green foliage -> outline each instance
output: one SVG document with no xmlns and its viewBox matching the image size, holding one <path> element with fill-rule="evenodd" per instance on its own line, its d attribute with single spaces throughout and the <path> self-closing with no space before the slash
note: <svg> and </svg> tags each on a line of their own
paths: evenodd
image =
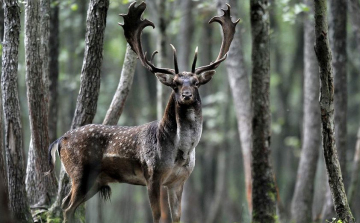
<svg viewBox="0 0 360 223">
<path fill-rule="evenodd" d="M 78 4 L 75 3 L 70 6 L 70 7 L 72 11 L 77 11 L 78 9 Z"/>
<path fill-rule="evenodd" d="M 289 22 L 290 24 L 294 24 L 297 16 L 299 14 L 302 12 L 306 12 L 310 10 L 308 6 L 303 3 L 299 3 L 291 5 L 291 4 L 290 0 L 282 0 L 278 2 L 280 9 L 281 7 L 283 12 L 282 17 L 284 22 Z"/>
</svg>

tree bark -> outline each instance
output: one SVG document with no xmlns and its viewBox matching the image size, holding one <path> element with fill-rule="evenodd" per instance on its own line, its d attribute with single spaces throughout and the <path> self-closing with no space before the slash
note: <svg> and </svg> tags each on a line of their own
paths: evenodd
<svg viewBox="0 0 360 223">
<path fill-rule="evenodd" d="M 22 135 L 22 131 L 17 83 L 18 54 L 20 27 L 20 8 L 17 1 L 4 0 L 4 36 L 2 56 L 2 76 L 1 81 L 3 97 L 3 105 L 5 128 L 5 143 L 6 157 L 8 172 L 9 204 L 10 209 L 17 222 L 32 222 L 32 216 L 31 216 L 27 199 L 25 187 L 25 166 L 23 146 Z"/>
<path fill-rule="evenodd" d="M 89 3 L 89 7 L 87 12 L 85 45 L 86 43 L 83 63 L 81 73 L 81 79 L 80 88 L 75 111 L 74 117 L 72 122 L 71 129 L 74 129 L 80 126 L 92 123 L 94 117 L 96 113 L 97 103 L 100 86 L 100 79 L 102 60 L 104 33 L 106 25 L 106 19 L 109 6 L 109 0 L 91 0 Z M 60 175 L 59 187 L 56 200 L 51 209 L 51 216 L 58 216 L 62 214 L 60 206 L 63 199 L 69 191 L 69 178 L 62 167 Z"/>
<path fill-rule="evenodd" d="M 228 53 L 228 56 L 225 62 L 228 75 L 228 80 L 231 87 L 231 91 L 235 108 L 240 141 L 241 143 L 241 149 L 243 157 L 245 177 L 246 197 L 248 204 L 248 209 L 251 215 L 252 209 L 252 196 L 251 198 L 252 190 L 251 167 L 251 134 L 252 130 L 251 121 L 252 116 L 251 109 L 251 99 L 250 86 L 247 72 L 245 68 L 244 56 L 243 52 L 242 33 L 240 28 L 237 28 L 236 33 Z M 232 18 L 238 18 L 237 7 L 237 1 L 231 0 L 230 4 L 235 10 L 232 11 Z M 217 5 L 218 11 L 225 6 L 226 1 L 222 0 L 219 0 Z"/>
<path fill-rule="evenodd" d="M 312 208 L 314 192 L 315 176 L 317 167 L 317 163 L 319 155 L 319 150 L 321 146 L 320 119 L 320 110 L 318 102 L 319 94 L 319 88 L 318 67 L 316 63 L 316 57 L 313 48 L 315 38 L 313 16 L 313 4 L 311 0 L 305 0 L 304 2 L 310 9 L 310 11 L 304 15 L 304 37 L 305 41 L 304 50 L 304 85 L 303 130 L 303 140 L 300 160 L 297 174 L 297 178 L 294 195 L 292 200 L 291 211 L 292 219 L 297 223 L 307 223 L 312 221 Z"/>
<path fill-rule="evenodd" d="M 116 125 L 122 113 L 128 94 L 130 92 L 132 84 L 136 66 L 137 61 L 137 57 L 135 53 L 131 49 L 129 45 L 127 44 L 124 62 L 119 83 L 110 106 L 106 114 L 105 118 L 103 122 L 104 125 Z"/>
<path fill-rule="evenodd" d="M 334 78 L 334 108 L 335 130 L 335 139 L 338 156 L 345 187 L 347 178 L 346 169 L 347 125 L 347 77 L 346 66 L 347 62 L 346 43 L 347 7 L 347 0 L 330 0 L 330 13 L 329 20 L 330 18 L 329 35 L 331 48 L 333 57 L 332 58 L 332 63 Z M 322 222 L 326 222 L 326 219 L 331 219 L 335 214 L 330 188 L 328 186 L 327 190 L 326 197 L 322 213 Z"/>
<path fill-rule="evenodd" d="M 48 77 L 48 39 L 48 22 L 46 21 L 49 17 L 48 12 L 40 12 L 44 7 L 40 7 L 39 1 L 27 1 L 25 7 L 25 49 L 26 71 L 26 81 L 31 135 L 26 178 L 26 187 L 29 201 L 31 206 L 36 207 L 45 207 L 51 204 L 51 199 L 55 197 L 57 184 L 56 181 L 55 172 L 45 177 L 44 173 L 48 171 L 47 158 L 47 149 L 49 144 L 48 127 L 48 103 L 47 95 L 48 89 L 46 85 Z"/>
<path fill-rule="evenodd" d="M 250 7 L 251 28 L 252 36 L 252 83 L 251 94 L 253 114 L 252 123 L 253 130 L 252 135 L 253 150 L 252 151 L 252 177 L 253 181 L 252 198 L 253 209 L 252 216 L 252 222 L 256 223 L 261 222 L 271 223 L 276 221 L 276 193 L 272 168 L 270 164 L 270 127 L 271 119 L 269 95 L 270 75 L 269 35 L 269 24 L 268 1 L 264 0 L 250 0 Z"/>
<path fill-rule="evenodd" d="M 49 42 L 51 42 L 49 49 L 49 112 L 48 119 L 49 137 L 49 141 L 52 142 L 57 139 L 57 127 L 58 105 L 58 88 L 59 66 L 58 60 L 59 54 L 59 8 L 57 0 L 52 0 L 52 4 L 50 20 L 50 33 Z"/>
<path fill-rule="evenodd" d="M 322 126 L 323 148 L 329 183 L 336 213 L 338 218 L 344 222 L 356 222 L 351 212 L 346 195 L 342 177 L 340 164 L 338 159 L 335 141 L 334 122 L 334 93 L 333 72 L 331 64 L 332 57 L 327 34 L 328 30 L 327 19 L 326 14 L 327 8 L 325 0 L 315 0 L 315 36 L 316 40 L 315 45 L 315 50 L 320 70 L 320 81 L 321 85 L 320 90 L 320 103 Z"/>
</svg>

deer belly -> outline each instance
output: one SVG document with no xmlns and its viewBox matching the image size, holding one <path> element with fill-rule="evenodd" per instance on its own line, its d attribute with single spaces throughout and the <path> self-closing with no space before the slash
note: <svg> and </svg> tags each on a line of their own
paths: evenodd
<svg viewBox="0 0 360 223">
<path fill-rule="evenodd" d="M 125 158 L 117 157 L 113 156 L 115 157 L 110 157 L 103 159 L 102 163 L 101 174 L 101 180 L 109 183 L 113 182 L 126 183 L 137 185 L 146 185 L 146 181 L 140 163 L 136 160 Z"/>
</svg>

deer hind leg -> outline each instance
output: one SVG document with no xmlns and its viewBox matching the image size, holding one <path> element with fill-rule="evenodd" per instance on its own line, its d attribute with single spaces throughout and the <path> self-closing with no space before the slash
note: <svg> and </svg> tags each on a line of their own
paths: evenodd
<svg viewBox="0 0 360 223">
<path fill-rule="evenodd" d="M 153 222 L 155 223 L 159 223 L 161 215 L 160 200 L 160 189 L 161 187 L 159 182 L 155 182 L 151 181 L 150 182 L 147 187 L 148 191 L 148 194 L 150 202 L 152 212 L 153 216 Z"/>
<path fill-rule="evenodd" d="M 102 187 L 100 184 L 96 183 L 88 190 L 82 190 L 84 189 L 76 185 L 74 188 L 70 193 L 72 195 L 68 196 L 72 198 L 68 199 L 70 200 L 70 204 L 68 206 L 64 211 L 64 222 L 73 222 L 73 218 L 76 210 L 80 205 L 88 200 L 96 194 Z"/>
<path fill-rule="evenodd" d="M 183 185 L 180 186 L 168 188 L 168 192 L 169 204 L 171 212 L 172 222 L 180 222 L 181 212 L 181 202 L 183 187 Z"/>
<path fill-rule="evenodd" d="M 72 180 L 72 185 L 70 193 L 67 196 L 64 200 L 63 204 L 64 212 L 64 222 L 73 222 L 73 220 L 74 214 L 79 205 L 80 205 L 90 198 L 99 191 L 100 187 L 99 183 L 96 180 L 97 176 L 93 173 L 89 173 L 85 174 L 83 173 L 86 173 L 86 171 L 78 171 L 78 173 L 82 173 L 85 175 L 78 177 L 70 177 L 74 180 Z"/>
</svg>

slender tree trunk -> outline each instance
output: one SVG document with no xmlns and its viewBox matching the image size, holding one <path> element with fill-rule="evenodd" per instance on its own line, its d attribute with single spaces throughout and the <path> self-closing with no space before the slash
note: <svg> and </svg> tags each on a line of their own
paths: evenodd
<svg viewBox="0 0 360 223">
<path fill-rule="evenodd" d="M 0 4 L 0 41 L 2 44 L 4 33 L 4 15 L 3 4 Z"/>
<path fill-rule="evenodd" d="M 251 26 L 252 36 L 252 63 L 253 68 L 252 73 L 252 86 L 251 90 L 253 114 L 252 123 L 253 130 L 252 133 L 252 141 L 253 145 L 252 154 L 252 177 L 253 181 L 252 198 L 253 209 L 252 216 L 252 222 L 256 223 L 265 222 L 270 223 L 276 221 L 276 193 L 273 172 L 270 163 L 270 131 L 271 119 L 269 95 L 270 75 L 269 35 L 269 15 L 268 11 L 269 3 L 265 0 L 250 0 L 250 7 Z"/>
<path fill-rule="evenodd" d="M 0 182 L 1 192 L 0 190 L 1 196 L 0 205 L 5 204 L 7 205 L 5 206 L 1 206 L 5 209 L 2 210 L 9 210 L 8 203 L 8 187 L 7 170 L 5 160 L 4 137 L 3 139 L 4 134 L 3 127 L 4 120 L 3 119 L 2 96 L 2 92 L 0 88 L 0 178 L 2 179 Z"/>
<path fill-rule="evenodd" d="M 350 16 L 350 20 L 352 28 L 352 32 L 354 33 L 357 43 L 356 45 L 357 47 L 357 52 L 360 52 L 360 22 L 359 24 L 360 18 L 360 2 L 357 0 L 348 0 L 348 8 Z"/>
<path fill-rule="evenodd" d="M 337 154 L 335 142 L 334 123 L 334 93 L 333 72 L 331 64 L 332 57 L 327 34 L 328 30 L 327 19 L 326 14 L 327 8 L 325 0 L 315 0 L 315 35 L 316 39 L 315 50 L 320 69 L 320 81 L 321 85 L 320 90 L 320 103 L 322 126 L 323 148 L 329 183 L 337 217 L 344 222 L 355 222 L 348 203 L 343 182 L 340 165 Z"/>
<path fill-rule="evenodd" d="M 179 46 L 181 46 L 181 48 L 179 48 L 178 58 L 179 66 L 179 71 L 190 70 L 191 68 L 189 64 L 192 59 L 191 54 L 192 50 L 191 49 L 192 40 L 194 32 L 194 20 L 192 11 L 193 5 L 193 4 L 192 0 L 185 0 L 181 1 L 181 6 L 182 17 L 179 29 L 180 29 L 179 42 Z"/>
<path fill-rule="evenodd" d="M 228 168 L 229 167 L 227 155 L 230 149 L 230 141 L 229 137 L 226 133 L 230 125 L 230 110 L 229 101 L 230 100 L 226 99 L 222 101 L 222 108 L 220 112 L 221 117 L 224 121 L 220 129 L 224 134 L 224 138 L 223 143 L 217 146 L 217 154 L 215 154 L 217 162 L 216 163 L 216 176 L 211 179 L 215 181 L 215 189 L 210 206 L 208 210 L 207 218 L 205 222 L 210 223 L 218 222 L 221 218 L 221 213 L 223 209 L 223 204 L 225 203 L 224 198 L 226 196 Z M 227 94 L 230 90 L 227 82 L 225 82 L 226 87 L 222 88 Z"/>
<path fill-rule="evenodd" d="M 248 209 L 251 215 L 252 209 L 252 199 L 251 195 L 252 191 L 251 166 L 251 134 L 252 130 L 251 121 L 252 114 L 251 113 L 251 99 L 250 86 L 247 72 L 246 72 L 243 52 L 242 35 L 240 28 L 238 28 L 229 51 L 228 53 L 228 57 L 225 62 L 234 103 L 235 107 L 238 128 L 244 165 L 246 194 L 246 198 L 248 203 Z M 232 18 L 238 18 L 237 7 L 237 1 L 231 0 L 230 4 L 234 9 L 232 12 Z M 225 7 L 226 0 L 218 0 L 217 8 L 220 9 Z"/>
<path fill-rule="evenodd" d="M 47 96 L 48 89 L 46 85 L 48 77 L 48 28 L 48 23 L 45 18 L 49 17 L 48 12 L 39 12 L 46 7 L 40 7 L 39 1 L 27 1 L 25 8 L 25 48 L 26 70 L 26 80 L 30 122 L 31 138 L 29 151 L 27 172 L 26 179 L 26 187 L 29 201 L 31 206 L 36 207 L 42 207 L 50 205 L 51 199 L 55 197 L 57 184 L 54 172 L 47 177 L 43 174 L 48 171 L 47 158 L 47 149 L 49 144 L 48 129 L 48 103 Z"/>
<path fill-rule="evenodd" d="M 71 127 L 72 130 L 80 126 L 92 123 L 94 117 L 96 112 L 98 98 L 100 86 L 100 79 L 102 60 L 104 33 L 106 25 L 106 19 L 109 6 L 109 0 L 91 0 L 89 3 L 89 7 L 87 13 L 86 27 L 87 27 L 86 31 L 85 44 L 86 42 L 83 64 L 81 72 L 81 83 L 74 116 Z M 69 191 L 69 179 L 62 167 L 60 175 L 59 188 L 56 200 L 51 209 L 51 216 L 59 216 L 61 213 L 60 206 L 63 199 Z"/>
<path fill-rule="evenodd" d="M 359 174 L 360 168 L 360 129 L 359 127 L 357 135 L 357 139 L 355 151 L 354 159 L 351 177 L 350 185 L 349 186 L 348 199 L 350 206 L 354 202 L 356 194 L 356 189 L 358 185 Z"/>
<path fill-rule="evenodd" d="M 304 2 L 310 9 L 309 13 L 306 13 L 304 19 L 304 36 L 305 40 L 304 51 L 304 103 L 303 112 L 304 116 L 303 127 L 303 140 L 300 160 L 297 175 L 297 179 L 291 209 L 292 219 L 297 223 L 308 223 L 312 221 L 312 208 L 314 192 L 315 176 L 319 154 L 319 150 L 321 146 L 320 119 L 320 110 L 318 102 L 319 94 L 319 90 L 318 67 L 316 63 L 316 57 L 313 48 L 315 38 L 313 16 L 313 4 L 311 0 L 305 0 Z"/>
<path fill-rule="evenodd" d="M 333 57 L 332 58 L 332 63 L 334 78 L 334 103 L 335 139 L 338 156 L 342 174 L 345 186 L 347 176 L 346 172 L 346 161 L 347 121 L 347 79 L 346 66 L 347 62 L 346 43 L 347 8 L 347 0 L 330 0 L 330 18 L 329 35 L 331 48 Z M 322 222 L 326 222 L 326 219 L 331 219 L 335 214 L 330 188 L 328 186 L 327 190 L 326 197 L 322 213 Z"/>
<path fill-rule="evenodd" d="M 136 54 L 132 51 L 129 45 L 127 44 L 124 62 L 118 87 L 114 95 L 113 99 L 104 119 L 103 124 L 106 125 L 116 125 L 122 113 L 128 94 L 130 92 L 132 84 L 136 66 L 137 58 Z"/>
<path fill-rule="evenodd" d="M 8 172 L 9 204 L 10 209 L 17 222 L 32 222 L 32 216 L 31 216 L 27 199 L 25 187 L 25 165 L 22 136 L 22 129 L 20 115 L 20 109 L 17 84 L 18 54 L 20 27 L 20 8 L 17 1 L 4 0 L 4 38 L 2 52 L 2 75 L 1 82 L 3 97 L 3 105 L 5 128 L 5 143 L 6 157 Z"/>
<path fill-rule="evenodd" d="M 49 46 L 49 112 L 48 119 L 49 137 L 49 141 L 52 142 L 56 140 L 57 138 L 58 102 L 58 88 L 59 66 L 58 60 L 59 54 L 59 8 L 57 0 L 52 0 L 52 5 L 50 19 L 50 33 L 49 42 L 52 42 Z"/>
</svg>

